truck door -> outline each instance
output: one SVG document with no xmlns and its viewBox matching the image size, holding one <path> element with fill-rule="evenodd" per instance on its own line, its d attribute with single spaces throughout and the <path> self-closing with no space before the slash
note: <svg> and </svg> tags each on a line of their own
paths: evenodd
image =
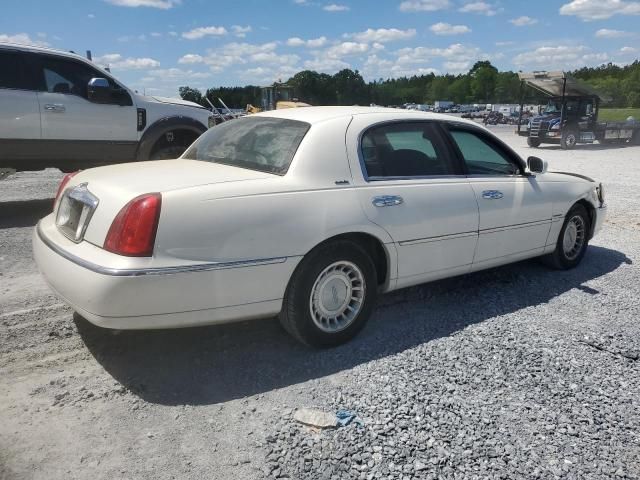
<svg viewBox="0 0 640 480">
<path fill-rule="evenodd" d="M 33 77 L 28 74 L 24 57 L 21 52 L 9 50 L 0 50 L 0 163 L 10 167 L 21 168 L 21 162 L 33 161 L 38 149 L 33 148 L 34 142 L 41 138 L 40 115 L 37 93 L 37 86 Z"/>
<path fill-rule="evenodd" d="M 118 87 L 118 96 L 109 101 L 94 103 L 88 100 L 88 82 L 93 78 L 105 78 L 104 74 L 84 63 L 73 59 L 49 55 L 39 55 L 38 67 L 44 83 L 44 88 L 38 95 L 42 125 L 42 139 L 50 142 L 54 150 L 52 154 L 76 160 L 133 160 L 138 138 L 136 109 L 130 94 L 111 79 L 107 79 L 114 89 Z"/>
</svg>

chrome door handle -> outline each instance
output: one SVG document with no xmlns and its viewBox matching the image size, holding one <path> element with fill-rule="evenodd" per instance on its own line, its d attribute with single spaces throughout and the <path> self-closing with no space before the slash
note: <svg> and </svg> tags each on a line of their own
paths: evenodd
<svg viewBox="0 0 640 480">
<path fill-rule="evenodd" d="M 482 192 L 482 198 L 487 199 L 500 199 L 504 196 L 502 192 L 495 190 L 487 190 Z"/>
<path fill-rule="evenodd" d="M 399 205 L 403 203 L 403 198 L 399 196 L 393 195 L 385 195 L 373 197 L 372 202 L 374 206 L 379 207 L 383 207 Z"/>
<path fill-rule="evenodd" d="M 44 110 L 53 112 L 62 113 L 66 111 L 66 110 L 65 106 L 61 104 L 45 104 L 44 106 Z"/>
</svg>

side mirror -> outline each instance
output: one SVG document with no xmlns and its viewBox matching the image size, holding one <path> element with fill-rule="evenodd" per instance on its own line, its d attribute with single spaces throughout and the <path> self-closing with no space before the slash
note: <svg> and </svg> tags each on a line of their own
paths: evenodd
<svg viewBox="0 0 640 480">
<path fill-rule="evenodd" d="M 111 103 L 112 99 L 112 92 L 111 87 L 107 79 L 103 78 L 92 78 L 88 83 L 88 88 L 87 92 L 88 96 L 88 100 L 95 103 Z"/>
<path fill-rule="evenodd" d="M 534 156 L 530 156 L 527 160 L 527 165 L 530 172 L 542 174 L 547 172 L 548 168 L 548 165 L 546 161 Z"/>
</svg>

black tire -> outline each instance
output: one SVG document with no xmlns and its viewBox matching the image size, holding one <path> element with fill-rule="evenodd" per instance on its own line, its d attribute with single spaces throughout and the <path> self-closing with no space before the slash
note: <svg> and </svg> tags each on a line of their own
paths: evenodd
<svg viewBox="0 0 640 480">
<path fill-rule="evenodd" d="M 561 147 L 566 150 L 570 150 L 576 147 L 578 139 L 578 132 L 572 129 L 568 129 L 562 133 L 561 142 Z"/>
<path fill-rule="evenodd" d="M 558 238 L 554 252 L 543 257 L 544 262 L 555 269 L 564 270 L 570 269 L 575 267 L 580 263 L 586 252 L 588 246 L 590 229 L 591 228 L 590 219 L 587 211 L 583 205 L 577 204 L 571 208 L 567 214 Z M 579 250 L 573 255 L 568 255 L 564 247 L 564 241 L 565 233 L 571 221 L 576 216 L 580 217 L 583 225 L 583 240 Z"/>
<path fill-rule="evenodd" d="M 535 148 L 539 147 L 541 143 L 540 139 L 538 138 L 527 137 L 527 142 L 528 146 Z"/>
<path fill-rule="evenodd" d="M 181 156 L 184 152 L 188 146 L 184 145 L 173 145 L 160 148 L 155 151 L 150 155 L 149 160 L 158 160 L 175 159 Z"/>
<path fill-rule="evenodd" d="M 354 242 L 346 240 L 339 240 L 318 247 L 305 256 L 294 272 L 288 286 L 279 318 L 282 325 L 286 331 L 299 341 L 306 345 L 319 348 L 336 346 L 352 339 L 364 326 L 371 314 L 377 300 L 377 275 L 374 263 L 371 258 L 364 249 Z M 363 293 L 360 309 L 355 316 L 343 329 L 333 332 L 327 332 L 318 326 L 311 313 L 311 300 L 316 282 L 325 271 L 338 262 L 348 262 L 355 265 L 361 272 L 364 284 L 362 289 Z"/>
</svg>

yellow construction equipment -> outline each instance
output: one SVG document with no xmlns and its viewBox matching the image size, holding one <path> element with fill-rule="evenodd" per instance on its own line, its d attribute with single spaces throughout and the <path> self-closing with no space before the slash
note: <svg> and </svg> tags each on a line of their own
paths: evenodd
<svg viewBox="0 0 640 480">
<path fill-rule="evenodd" d="M 295 90 L 293 86 L 284 83 L 274 82 L 274 84 L 269 86 L 261 87 L 261 106 L 257 107 L 250 104 L 247 105 L 246 110 L 249 114 L 278 109 L 306 107 L 311 105 L 300 101 L 295 96 Z"/>
</svg>

